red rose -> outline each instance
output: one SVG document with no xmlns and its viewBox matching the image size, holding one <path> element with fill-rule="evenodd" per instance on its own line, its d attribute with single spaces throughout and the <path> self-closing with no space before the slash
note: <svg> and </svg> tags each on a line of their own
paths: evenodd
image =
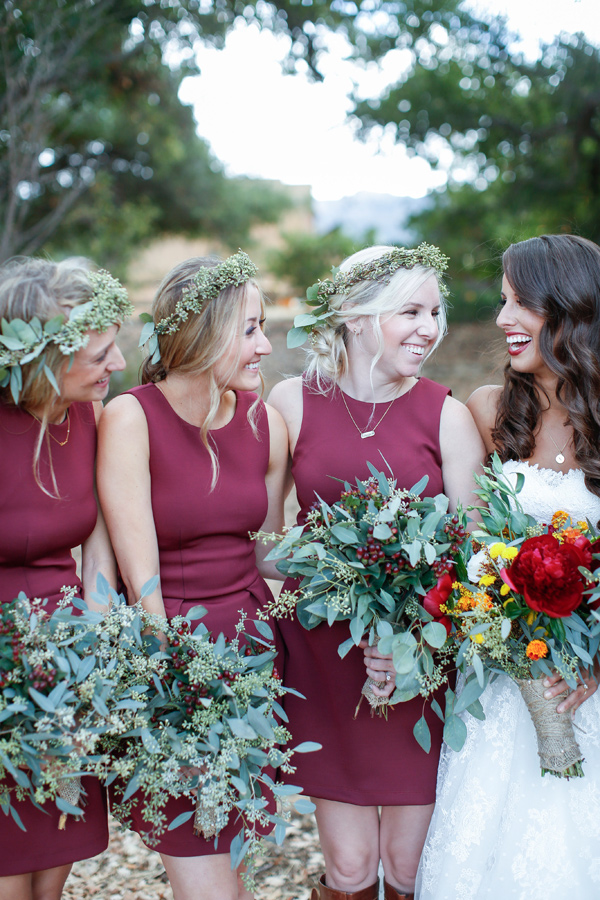
<svg viewBox="0 0 600 900">
<path fill-rule="evenodd" d="M 504 580 L 514 590 L 523 595 L 526 604 L 532 609 L 554 618 L 568 617 L 581 603 L 585 582 L 578 570 L 579 565 L 589 567 L 591 563 L 591 545 L 587 539 L 579 540 L 574 544 L 561 543 L 553 536 L 548 534 L 530 538 L 524 542 L 511 566 L 502 573 Z"/>
<path fill-rule="evenodd" d="M 453 579 L 449 573 L 445 572 L 438 578 L 437 585 L 429 590 L 423 599 L 422 605 L 427 612 L 444 625 L 448 634 L 451 632 L 451 621 L 447 616 L 441 613 L 440 607 L 447 602 L 452 590 Z"/>
</svg>

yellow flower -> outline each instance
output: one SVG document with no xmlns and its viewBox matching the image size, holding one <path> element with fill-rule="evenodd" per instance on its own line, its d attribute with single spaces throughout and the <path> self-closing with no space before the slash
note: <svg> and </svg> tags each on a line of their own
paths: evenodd
<svg viewBox="0 0 600 900">
<path fill-rule="evenodd" d="M 502 542 L 497 542 L 489 546 L 489 553 L 491 558 L 495 559 L 499 556 L 503 556 L 503 552 L 506 550 L 506 545 Z"/>
<path fill-rule="evenodd" d="M 496 580 L 495 576 L 490 574 L 491 575 L 486 575 L 482 576 L 479 580 L 479 586 L 486 587 L 492 585 Z"/>
<path fill-rule="evenodd" d="M 577 525 L 581 532 L 585 533 L 585 532 L 589 531 L 589 527 L 587 522 L 583 521 L 579 521 L 578 520 Z"/>
<path fill-rule="evenodd" d="M 536 612 L 532 611 L 526 616 L 526 621 L 528 625 L 532 625 L 535 620 L 536 616 Z"/>
<path fill-rule="evenodd" d="M 484 635 L 481 633 L 477 633 L 477 634 L 469 636 L 471 641 L 480 644 L 484 642 Z"/>
<path fill-rule="evenodd" d="M 518 553 L 518 548 L 508 546 L 502 542 L 496 542 L 489 547 L 490 558 L 495 559 L 499 557 L 509 560 L 514 559 Z"/>
<path fill-rule="evenodd" d="M 501 596 L 505 596 L 510 592 L 510 588 L 508 584 L 504 583 L 500 588 L 500 592 Z"/>
<path fill-rule="evenodd" d="M 547 656 L 548 654 L 548 646 L 544 641 L 535 639 L 529 642 L 526 649 L 526 653 L 527 657 L 533 660 L 538 660 Z"/>
</svg>

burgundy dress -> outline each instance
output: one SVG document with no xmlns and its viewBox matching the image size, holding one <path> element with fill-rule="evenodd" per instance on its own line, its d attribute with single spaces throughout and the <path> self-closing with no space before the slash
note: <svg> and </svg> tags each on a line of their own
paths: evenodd
<svg viewBox="0 0 600 900">
<path fill-rule="evenodd" d="M 257 570 L 254 544 L 248 532 L 259 530 L 266 516 L 268 504 L 265 480 L 270 452 L 268 419 L 263 403 L 259 409 L 256 438 L 247 419 L 248 410 L 257 397 L 253 392 L 236 392 L 236 409 L 232 420 L 222 428 L 209 432 L 219 459 L 219 478 L 211 493 L 212 470 L 210 457 L 201 440 L 199 428 L 178 417 L 156 384 L 147 384 L 130 390 L 142 406 L 148 423 L 150 454 L 151 498 L 158 543 L 161 585 L 167 618 L 186 614 L 193 606 L 202 605 L 208 610 L 202 621 L 215 636 L 221 632 L 229 639 L 235 638 L 240 609 L 247 613 L 249 630 L 258 610 L 272 597 L 269 589 Z M 229 824 L 219 833 L 217 845 L 193 834 L 191 820 L 172 831 L 166 831 L 154 848 L 170 856 L 183 857 L 227 852 L 242 824 L 231 815 Z M 182 798 L 170 801 L 165 813 L 170 820 L 191 807 L 191 800 Z M 134 810 L 133 825 L 142 834 L 149 829 L 138 810 Z"/>
<path fill-rule="evenodd" d="M 83 543 L 94 529 L 97 513 L 94 485 L 96 429 L 92 403 L 74 403 L 69 409 L 69 422 L 49 426 L 52 463 L 61 499 L 45 495 L 34 479 L 33 458 L 40 426 L 31 415 L 19 409 L 0 404 L 0 603 L 10 602 L 22 591 L 31 598 L 48 598 L 47 611 L 55 610 L 63 586 L 81 587 L 71 549 Z M 87 794 L 84 820 L 68 817 L 65 830 L 57 830 L 60 814 L 54 802 L 46 803 L 47 815 L 26 801 L 14 804 L 28 834 L 21 831 L 11 817 L 0 816 L 0 876 L 15 875 L 54 867 L 95 856 L 109 845 L 105 793 L 96 779 L 83 780 Z M 47 442 L 42 443 L 40 472 L 42 483 L 52 491 Z"/>
<path fill-rule="evenodd" d="M 442 722 L 428 709 L 425 713 L 433 738 L 429 755 L 421 749 L 413 735 L 413 727 L 424 711 L 421 698 L 389 707 L 388 719 L 371 715 L 371 708 L 365 698 L 355 718 L 355 712 L 366 677 L 362 649 L 353 647 L 343 660 L 338 656 L 338 646 L 350 636 L 347 621 L 319 625 L 308 632 L 295 620 L 281 620 L 280 629 L 286 648 L 284 681 L 306 696 L 306 702 L 290 694 L 284 699 L 294 743 L 310 740 L 323 744 L 321 752 L 293 757 L 298 771 L 290 778 L 310 796 L 360 805 L 420 805 L 434 803 L 437 766 L 442 737 Z M 308 509 L 315 500 L 315 492 L 329 504 L 336 502 L 343 488 L 337 478 L 353 483 L 369 477 L 367 462 L 388 473 L 387 461 L 400 488 L 409 489 L 426 474 L 430 478 L 423 495 L 432 496 L 443 491 L 439 434 L 441 409 L 450 390 L 423 377 L 409 392 L 399 397 L 376 428 L 376 436 L 362 440 L 345 407 L 339 391 L 325 396 L 303 384 L 303 418 L 292 466 L 300 507 L 298 521 L 303 524 Z M 366 431 L 373 405 L 344 395 L 352 416 L 362 431 Z M 388 404 L 376 404 L 372 422 L 377 424 Z M 293 590 L 297 583 L 290 579 L 283 587 Z"/>
</svg>

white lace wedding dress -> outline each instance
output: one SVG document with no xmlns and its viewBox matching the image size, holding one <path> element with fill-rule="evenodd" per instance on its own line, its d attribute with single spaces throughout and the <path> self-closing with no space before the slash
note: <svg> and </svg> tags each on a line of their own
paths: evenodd
<svg viewBox="0 0 600 900">
<path fill-rule="evenodd" d="M 567 780 L 548 775 L 541 777 L 535 732 L 520 692 L 508 676 L 500 675 L 481 697 L 486 717 L 482 722 L 465 713 L 464 718 L 469 733 L 462 751 L 457 754 L 444 745 L 438 775 L 437 802 L 421 862 L 417 883 L 416 900 L 598 900 L 600 896 L 600 689 L 575 714 L 576 736 L 584 756 L 585 777 Z M 526 481 L 519 497 L 525 511 L 541 522 L 549 522 L 554 511 L 562 508 L 576 520 L 588 518 L 595 523 L 600 517 L 600 499 L 586 490 L 582 470 L 572 470 L 564 474 L 513 460 L 504 465 L 505 474 L 523 473 Z"/>
</svg>

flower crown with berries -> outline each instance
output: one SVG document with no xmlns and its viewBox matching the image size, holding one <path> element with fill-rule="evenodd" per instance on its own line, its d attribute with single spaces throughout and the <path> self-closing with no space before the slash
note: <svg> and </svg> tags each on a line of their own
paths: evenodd
<svg viewBox="0 0 600 900">
<path fill-rule="evenodd" d="M 315 283 L 307 290 L 306 301 L 309 306 L 316 307 L 311 313 L 300 314 L 294 318 L 294 325 L 287 335 L 288 348 L 300 346 L 314 331 L 336 312 L 329 304 L 329 297 L 338 294 L 348 294 L 353 286 L 364 281 L 375 281 L 388 284 L 397 269 L 411 269 L 417 266 L 434 269 L 438 280 L 440 291 L 445 297 L 449 293 L 442 277 L 448 265 L 449 259 L 435 246 L 423 242 L 415 249 L 396 247 L 369 262 L 357 264 L 346 271 L 332 270 L 333 278 Z"/>
<path fill-rule="evenodd" d="M 160 361 L 159 335 L 175 333 L 188 318 L 190 313 L 200 314 L 205 301 L 213 300 L 228 286 L 239 287 L 255 277 L 258 270 L 256 266 L 245 252 L 240 250 L 215 267 L 201 267 L 186 286 L 182 290 L 181 298 L 177 301 L 174 313 L 156 322 L 149 313 L 143 313 L 140 317 L 145 324 L 140 337 L 139 346 L 141 347 L 148 343 L 148 353 L 153 363 Z"/>
<path fill-rule="evenodd" d="M 36 315 L 27 321 L 17 318 L 9 320 L 2 318 L 0 325 L 0 388 L 9 387 L 16 406 L 23 386 L 22 366 L 38 359 L 38 366 L 35 375 L 44 374 L 56 392 L 61 394 L 53 372 L 46 363 L 45 349 L 50 344 L 56 345 L 64 356 L 69 356 L 88 345 L 90 331 L 106 332 L 114 323 L 120 323 L 133 313 L 133 307 L 128 298 L 126 289 L 107 270 L 89 271 L 88 276 L 92 291 L 90 299 L 69 309 L 69 317 L 59 314 L 43 324 Z"/>
</svg>

